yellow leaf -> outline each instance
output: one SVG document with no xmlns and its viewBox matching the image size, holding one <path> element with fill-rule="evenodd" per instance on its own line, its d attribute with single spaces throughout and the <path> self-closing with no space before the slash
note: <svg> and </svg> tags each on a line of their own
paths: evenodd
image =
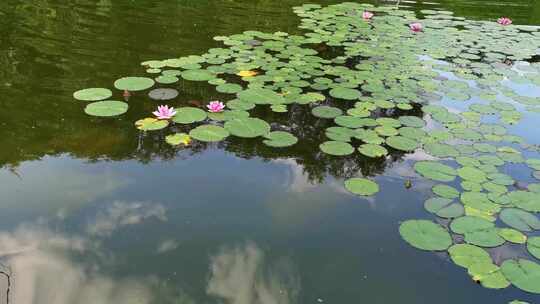
<svg viewBox="0 0 540 304">
<path fill-rule="evenodd" d="M 252 77 L 257 75 L 258 73 L 256 71 L 252 71 L 248 70 L 249 71 L 241 71 L 236 74 L 237 75 L 241 77 Z"/>
</svg>

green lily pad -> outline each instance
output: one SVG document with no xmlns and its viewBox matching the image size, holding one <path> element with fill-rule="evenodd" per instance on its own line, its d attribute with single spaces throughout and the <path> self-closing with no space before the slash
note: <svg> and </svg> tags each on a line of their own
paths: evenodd
<svg viewBox="0 0 540 304">
<path fill-rule="evenodd" d="M 531 255 L 532 255 L 538 259 L 540 259 L 540 236 L 536 236 L 534 237 L 530 237 L 527 242 L 527 249 Z"/>
<path fill-rule="evenodd" d="M 89 89 L 85 89 L 77 91 L 73 93 L 73 97 L 78 100 L 85 101 L 98 101 L 106 99 L 111 97 L 112 95 L 112 91 L 108 89 L 104 88 L 87 88 Z"/>
<path fill-rule="evenodd" d="M 180 76 L 184 79 L 190 81 L 208 81 L 212 79 L 216 78 L 215 74 L 207 70 L 201 69 L 194 69 L 192 70 L 186 70 L 182 72 L 181 72 Z"/>
<path fill-rule="evenodd" d="M 257 104 L 286 104 L 285 99 L 280 95 L 273 91 L 268 89 L 256 88 L 252 88 L 239 92 L 237 95 L 240 100 L 242 100 Z"/>
<path fill-rule="evenodd" d="M 173 118 L 172 120 L 177 123 L 184 124 L 189 124 L 202 121 L 206 119 L 208 114 L 204 111 L 198 108 L 190 107 L 181 107 L 175 109 L 177 113 L 176 114 Z"/>
<path fill-rule="evenodd" d="M 517 230 L 509 228 L 502 228 L 498 230 L 499 237 L 500 236 L 507 241 L 512 243 L 519 244 L 523 244 L 527 241 L 527 237 L 524 234 Z"/>
<path fill-rule="evenodd" d="M 448 249 L 451 258 L 454 263 L 462 267 L 468 268 L 475 264 L 482 263 L 492 263 L 492 260 L 488 252 L 481 248 L 473 245 L 467 244 L 455 244 Z"/>
<path fill-rule="evenodd" d="M 152 131 L 159 130 L 163 129 L 169 125 L 169 122 L 166 120 L 160 120 L 153 118 L 145 118 L 135 122 L 135 126 L 140 130 L 145 131 Z"/>
<path fill-rule="evenodd" d="M 438 184 L 440 185 L 435 185 L 432 189 L 433 192 L 438 195 L 444 198 L 453 199 L 459 197 L 460 194 L 458 190 L 450 186 L 442 184 Z"/>
<path fill-rule="evenodd" d="M 330 95 L 331 96 L 335 98 L 347 100 L 358 100 L 361 96 L 361 94 L 359 90 L 341 87 L 340 87 L 332 89 L 329 93 Z"/>
<path fill-rule="evenodd" d="M 531 261 L 523 259 L 517 260 L 507 260 L 502 263 L 501 268 L 503 274 L 511 284 L 518 288 L 527 292 L 539 294 L 540 292 L 540 265 Z"/>
<path fill-rule="evenodd" d="M 358 149 L 359 152 L 364 155 L 373 158 L 380 157 L 384 156 L 388 154 L 388 151 L 383 147 L 379 145 L 373 144 L 362 144 Z"/>
<path fill-rule="evenodd" d="M 448 249 L 452 244 L 452 239 L 449 233 L 444 228 L 437 224 L 427 220 L 407 220 L 400 225 L 399 230 L 400 234 L 404 240 L 412 246 L 421 250 L 436 251 L 440 251 Z"/>
<path fill-rule="evenodd" d="M 87 105 L 84 110 L 85 113 L 92 116 L 104 117 L 108 117 L 117 116 L 126 113 L 129 107 L 127 103 L 119 101 L 108 100 L 104 101 L 94 102 Z"/>
<path fill-rule="evenodd" d="M 242 91 L 242 86 L 235 84 L 225 83 L 227 84 L 222 84 L 216 87 L 216 90 L 219 92 L 224 93 L 235 94 L 241 91 Z"/>
<path fill-rule="evenodd" d="M 202 125 L 190 131 L 189 136 L 197 140 L 205 142 L 215 142 L 220 141 L 224 139 L 230 135 L 228 131 L 222 127 L 214 125 Z"/>
<path fill-rule="evenodd" d="M 175 146 L 182 144 L 186 145 L 190 143 L 191 139 L 191 138 L 188 134 L 184 133 L 177 133 L 175 134 L 174 134 L 166 136 L 165 141 L 169 144 Z"/>
<path fill-rule="evenodd" d="M 341 109 L 333 107 L 327 106 L 319 106 L 312 109 L 312 114 L 317 117 L 330 119 L 335 118 L 341 115 L 342 115 L 342 113 Z"/>
<path fill-rule="evenodd" d="M 517 207 L 526 211 L 533 212 L 540 212 L 540 195 L 539 193 L 524 191 L 512 191 L 507 194 L 509 198 L 513 205 Z"/>
<path fill-rule="evenodd" d="M 152 87 L 155 83 L 153 79 L 145 77 L 125 77 L 119 79 L 114 82 L 114 87 L 120 90 L 135 91 L 140 91 L 145 90 Z"/>
<path fill-rule="evenodd" d="M 224 126 L 230 133 L 232 135 L 240 137 L 248 138 L 252 138 L 260 136 L 264 136 L 270 132 L 270 125 L 266 122 L 258 118 L 238 118 L 227 121 Z"/>
<path fill-rule="evenodd" d="M 363 178 L 352 178 L 345 181 L 345 188 L 350 192 L 357 195 L 366 196 L 370 196 L 378 192 L 379 188 L 378 184 L 370 180 Z"/>
<path fill-rule="evenodd" d="M 491 222 L 481 218 L 472 216 L 465 216 L 453 220 L 450 225 L 450 229 L 455 233 L 459 234 L 463 234 L 479 230 L 484 230 L 494 228 L 495 225 Z"/>
<path fill-rule="evenodd" d="M 481 263 L 477 263 L 472 265 L 468 268 L 468 272 L 474 281 L 479 282 L 483 287 L 493 289 L 502 289 L 508 287 L 510 284 L 503 274 L 498 266 L 490 262 L 483 262 Z"/>
<path fill-rule="evenodd" d="M 418 142 L 412 139 L 402 136 L 391 136 L 386 139 L 386 144 L 391 147 L 397 150 L 406 151 L 414 151 L 419 146 Z"/>
<path fill-rule="evenodd" d="M 500 214 L 500 218 L 502 222 L 511 227 L 518 230 L 528 232 L 540 229 L 540 220 L 533 214 L 520 209 L 514 208 L 504 208 Z"/>
<path fill-rule="evenodd" d="M 463 167 L 459 169 L 458 168 L 457 172 L 459 176 L 465 180 L 473 181 L 478 183 L 482 183 L 486 181 L 487 179 L 486 174 L 482 171 L 473 167 Z"/>
<path fill-rule="evenodd" d="M 435 214 L 440 217 L 445 218 L 454 218 L 462 216 L 464 213 L 464 209 L 462 205 L 458 203 L 453 203 L 453 200 L 445 198 L 435 197 L 436 198 L 431 198 L 427 200 L 424 204 L 425 209 L 430 212 Z"/>
<path fill-rule="evenodd" d="M 457 174 L 456 170 L 446 165 L 433 161 L 420 161 L 415 163 L 414 167 L 417 172 L 426 178 L 438 181 L 445 182 L 450 182 L 454 180 Z"/>
<path fill-rule="evenodd" d="M 325 153 L 328 154 L 338 156 L 342 156 L 352 154 L 354 151 L 354 147 L 349 144 L 345 142 L 335 141 L 326 141 L 319 145 L 320 150 Z"/>
<path fill-rule="evenodd" d="M 298 139 L 293 135 L 287 132 L 281 131 L 275 131 L 269 133 L 265 135 L 266 140 L 263 141 L 264 144 L 268 146 L 275 147 L 286 147 L 291 146 L 297 143 Z"/>
</svg>

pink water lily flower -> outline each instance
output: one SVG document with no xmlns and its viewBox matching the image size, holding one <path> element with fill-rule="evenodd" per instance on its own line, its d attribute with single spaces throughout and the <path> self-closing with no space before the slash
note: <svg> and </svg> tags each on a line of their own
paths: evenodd
<svg viewBox="0 0 540 304">
<path fill-rule="evenodd" d="M 409 26 L 410 29 L 414 32 L 421 32 L 423 29 L 423 25 L 421 23 L 415 22 L 416 23 L 411 23 Z"/>
<path fill-rule="evenodd" d="M 224 110 L 225 106 L 222 102 L 218 101 L 211 101 L 207 106 L 209 112 L 216 113 L 222 112 Z"/>
<path fill-rule="evenodd" d="M 497 20 L 497 23 L 505 26 L 508 25 L 512 24 L 512 20 L 509 18 L 506 17 L 502 17 Z"/>
<path fill-rule="evenodd" d="M 159 107 L 158 105 L 158 110 L 153 112 L 154 115 L 159 119 L 164 120 L 171 119 L 177 113 L 174 109 L 173 107 L 169 107 L 166 105 L 160 105 Z"/>
<path fill-rule="evenodd" d="M 368 11 L 364 11 L 362 14 L 362 18 L 365 20 L 369 20 L 373 18 L 372 17 L 374 16 L 374 14 Z"/>
</svg>

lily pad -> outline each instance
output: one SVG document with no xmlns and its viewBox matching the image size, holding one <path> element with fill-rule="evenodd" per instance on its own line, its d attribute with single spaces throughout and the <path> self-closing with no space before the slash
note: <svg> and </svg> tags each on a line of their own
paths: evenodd
<svg viewBox="0 0 540 304">
<path fill-rule="evenodd" d="M 540 236 L 536 236 L 528 239 L 527 244 L 527 249 L 531 255 L 532 255 L 538 259 L 540 259 Z"/>
<path fill-rule="evenodd" d="M 105 101 L 94 102 L 87 105 L 84 110 L 85 113 L 92 116 L 104 117 L 108 117 L 117 116 L 125 113 L 128 109 L 128 104 L 124 102 L 118 101 L 109 100 Z"/>
<path fill-rule="evenodd" d="M 153 79 L 145 77 L 126 77 L 115 80 L 114 87 L 120 90 L 135 91 L 140 91 L 145 90 L 152 87 L 155 83 Z"/>
<path fill-rule="evenodd" d="M 373 158 L 380 157 L 384 156 L 388 154 L 388 151 L 383 147 L 379 145 L 373 144 L 362 144 L 358 149 L 359 152 L 364 155 Z"/>
<path fill-rule="evenodd" d="M 204 111 L 198 108 L 192 107 L 181 107 L 176 109 L 177 114 L 173 117 L 173 121 L 177 123 L 184 124 L 189 124 L 202 121 L 206 119 L 208 114 Z"/>
<path fill-rule="evenodd" d="M 169 122 L 166 120 L 159 120 L 155 118 L 145 118 L 135 122 L 135 125 L 137 129 L 144 131 L 152 131 L 159 130 L 163 129 L 169 125 Z"/>
<path fill-rule="evenodd" d="M 517 230 L 509 228 L 502 228 L 498 230 L 498 234 L 504 239 L 509 242 L 517 244 L 523 244 L 527 241 L 527 237 L 524 234 Z"/>
<path fill-rule="evenodd" d="M 500 218 L 502 222 L 509 226 L 518 230 L 528 232 L 540 229 L 540 220 L 533 214 L 520 209 L 514 208 L 504 208 L 500 214 Z"/>
<path fill-rule="evenodd" d="M 411 151 L 415 150 L 419 146 L 418 142 L 412 139 L 402 136 L 391 136 L 386 139 L 386 141 L 387 145 L 397 150 L 406 151 Z"/>
<path fill-rule="evenodd" d="M 169 144 L 174 146 L 181 145 L 179 144 L 187 145 L 191 142 L 191 138 L 188 134 L 184 133 L 177 133 L 175 134 L 174 134 L 166 136 L 165 141 Z"/>
<path fill-rule="evenodd" d="M 448 249 L 452 244 L 452 239 L 449 233 L 444 228 L 437 224 L 427 220 L 408 220 L 400 224 L 399 231 L 404 240 L 412 246 L 422 250 L 435 251 L 440 251 Z"/>
<path fill-rule="evenodd" d="M 171 100 L 175 98 L 179 95 L 179 93 L 176 89 L 168 88 L 158 88 L 160 89 L 155 89 L 150 91 L 148 95 L 151 99 L 156 100 L 162 101 L 167 100 Z"/>
<path fill-rule="evenodd" d="M 202 125 L 190 131 L 189 136 L 197 140 L 205 142 L 215 142 L 220 141 L 224 139 L 230 135 L 228 131 L 222 127 L 214 125 Z"/>
<path fill-rule="evenodd" d="M 282 96 L 273 91 L 268 89 L 256 88 L 252 88 L 239 92 L 237 95 L 240 100 L 242 100 L 257 104 L 284 104 L 285 100 Z"/>
<path fill-rule="evenodd" d="M 328 154 L 338 156 L 342 156 L 352 154 L 354 151 L 354 147 L 349 144 L 345 142 L 335 141 L 326 141 L 319 145 L 320 150 L 325 153 Z"/>
<path fill-rule="evenodd" d="M 287 132 L 281 131 L 275 131 L 269 133 L 265 135 L 266 140 L 263 141 L 264 144 L 273 147 L 286 147 L 291 146 L 297 143 L 298 139 L 293 135 Z"/>
<path fill-rule="evenodd" d="M 345 188 L 350 192 L 357 195 L 366 196 L 370 196 L 378 192 L 379 188 L 378 184 L 370 180 L 363 178 L 352 178 L 345 181 Z"/>
<path fill-rule="evenodd" d="M 448 249 L 451 258 L 454 263 L 462 267 L 468 268 L 475 264 L 482 263 L 492 263 L 492 260 L 488 252 L 481 248 L 473 245 L 467 244 L 455 244 Z"/>
<path fill-rule="evenodd" d="M 508 287 L 510 284 L 503 274 L 498 266 L 490 262 L 484 262 L 478 263 L 472 265 L 468 268 L 468 272 L 474 281 L 479 282 L 483 287 L 487 288 L 496 289 L 500 289 Z"/>
<path fill-rule="evenodd" d="M 347 100 L 358 100 L 361 96 L 361 94 L 359 90 L 348 88 L 342 87 L 338 87 L 333 89 L 329 92 L 330 96 L 334 97 L 335 98 Z"/>
<path fill-rule="evenodd" d="M 329 119 L 338 117 L 338 116 L 342 115 L 342 111 L 338 108 L 327 106 L 319 106 L 312 109 L 312 114 L 317 117 L 321 118 L 325 118 Z"/>
<path fill-rule="evenodd" d="M 534 262 L 528 260 L 522 259 L 517 260 L 505 260 L 501 266 L 501 269 L 503 274 L 512 284 L 518 288 L 527 292 L 539 294 L 540 292 L 540 265 Z"/>
<path fill-rule="evenodd" d="M 270 125 L 266 122 L 258 118 L 236 118 L 226 122 L 224 127 L 229 131 L 231 135 L 247 138 L 252 138 L 265 135 L 270 132 Z"/>
<path fill-rule="evenodd" d="M 435 185 L 432 189 L 433 192 L 438 195 L 445 198 L 452 199 L 459 197 L 459 193 L 460 194 L 458 190 L 450 186 L 442 184 L 438 184 L 440 185 Z"/>
<path fill-rule="evenodd" d="M 207 81 L 215 78 L 217 76 L 211 72 L 207 70 L 201 69 L 195 69 L 191 70 L 187 70 L 183 71 L 180 75 L 183 79 L 190 81 Z"/>
<path fill-rule="evenodd" d="M 73 97 L 78 100 L 85 101 L 98 101 L 106 99 L 111 97 L 112 95 L 112 91 L 108 89 L 104 88 L 87 88 L 89 89 L 85 89 L 77 91 L 73 93 Z"/>
<path fill-rule="evenodd" d="M 454 180 L 457 174 L 456 170 L 446 165 L 433 161 L 420 161 L 415 163 L 414 167 L 417 172 L 426 178 L 438 181 L 445 182 L 450 182 Z"/>
</svg>

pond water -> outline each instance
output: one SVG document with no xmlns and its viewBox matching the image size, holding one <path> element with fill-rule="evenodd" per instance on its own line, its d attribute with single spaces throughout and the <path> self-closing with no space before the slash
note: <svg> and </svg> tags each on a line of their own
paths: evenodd
<svg viewBox="0 0 540 304">
<path fill-rule="evenodd" d="M 293 7 L 306 3 L 300 0 L 272 1 L 189 1 L 116 1 L 6 0 L 0 3 L 0 210 L 0 303 L 8 303 L 6 282 L 1 272 L 10 273 L 9 303 L 219 303 L 242 304 L 347 303 L 506 303 L 516 300 L 538 303 L 540 296 L 512 287 L 498 290 L 485 288 L 471 280 L 464 268 L 456 266 L 445 252 L 420 251 L 404 241 L 399 232 L 401 222 L 412 219 L 434 219 L 424 208 L 424 201 L 432 196 L 431 188 L 435 183 L 415 175 L 413 161 L 425 159 L 422 154 L 394 151 L 386 158 L 371 159 L 358 154 L 343 158 L 322 154 L 318 145 L 325 140 L 324 129 L 333 125 L 312 115 L 309 108 L 295 108 L 286 115 L 257 109 L 257 116 L 280 125 L 293 125 L 299 143 L 289 148 L 274 149 L 254 140 L 230 137 L 216 145 L 194 141 L 189 147 L 174 147 L 165 142 L 166 131 L 141 133 L 132 123 L 147 116 L 159 103 L 138 92 L 129 98 L 129 112 L 112 120 L 90 117 L 83 112 L 85 102 L 73 100 L 72 93 L 87 87 L 111 87 L 114 80 L 127 75 L 144 75 L 142 61 L 200 54 L 223 45 L 211 37 L 232 35 L 247 31 L 303 33 Z M 413 11 L 442 9 L 471 20 L 492 20 L 509 15 L 517 25 L 540 25 L 540 3 L 526 0 L 484 1 L 445 0 L 441 1 L 401 1 L 400 8 Z M 207 101 L 225 98 L 208 85 L 181 83 L 174 106 L 202 107 Z M 382 191 L 366 198 L 350 194 L 343 186 L 343 180 L 360 175 L 376 181 Z M 540 113 L 524 112 L 520 123 L 507 129 L 532 144 L 540 144 L 536 127 Z M 506 244 L 489 253 L 497 263 L 518 256 L 539 262 L 524 249 Z M 529 183 L 535 182 L 528 171 L 518 165 L 506 167 L 504 172 Z M 539 97 L 539 90 L 511 82 L 510 86 L 528 96 Z M 309 1 L 325 6 L 343 1 Z M 421 109 L 415 108 L 406 115 L 423 116 Z M 539 157 L 538 151 L 523 151 L 527 157 Z M 371 2 L 377 5 L 395 5 L 395 2 Z"/>
</svg>

